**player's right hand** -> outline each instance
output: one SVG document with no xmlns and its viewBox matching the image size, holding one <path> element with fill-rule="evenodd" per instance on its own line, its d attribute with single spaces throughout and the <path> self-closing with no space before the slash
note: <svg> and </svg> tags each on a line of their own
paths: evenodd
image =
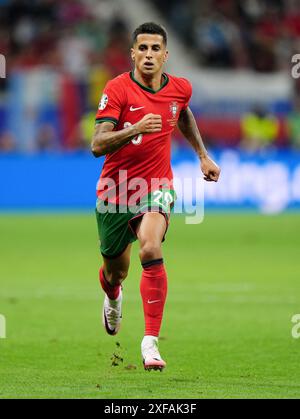
<svg viewBox="0 0 300 419">
<path fill-rule="evenodd" d="M 158 115 L 150 113 L 146 115 L 143 118 L 135 124 L 136 127 L 140 134 L 141 133 L 151 133 L 160 132 L 162 129 L 162 119 L 161 115 Z"/>
</svg>

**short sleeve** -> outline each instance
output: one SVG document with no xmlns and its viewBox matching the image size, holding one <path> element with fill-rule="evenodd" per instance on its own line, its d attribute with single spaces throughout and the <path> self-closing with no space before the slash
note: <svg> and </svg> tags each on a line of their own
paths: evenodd
<svg viewBox="0 0 300 419">
<path fill-rule="evenodd" d="M 114 79 L 113 81 L 109 81 L 105 87 L 101 98 L 96 116 L 96 124 L 106 121 L 109 121 L 116 125 L 118 124 L 119 119 L 122 109 L 124 102 L 124 96 L 123 89 L 120 83 L 116 83 Z"/>
<path fill-rule="evenodd" d="M 192 86 L 190 82 L 186 79 L 182 79 L 183 81 L 184 88 L 186 96 L 185 98 L 185 102 L 182 109 L 185 110 L 188 108 L 190 101 L 190 100 L 192 96 Z"/>
</svg>

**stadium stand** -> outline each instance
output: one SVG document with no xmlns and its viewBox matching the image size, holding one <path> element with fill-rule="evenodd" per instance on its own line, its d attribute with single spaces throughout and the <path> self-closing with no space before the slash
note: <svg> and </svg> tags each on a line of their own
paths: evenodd
<svg viewBox="0 0 300 419">
<path fill-rule="evenodd" d="M 150 0 L 168 19 L 170 23 L 187 45 L 193 48 L 201 65 L 209 67 L 222 68 L 250 68 L 256 71 L 265 72 L 272 72 L 283 69 L 289 69 L 289 59 L 299 47 L 300 29 L 300 0 L 208 0 L 204 1 L 190 0 L 171 0 L 167 2 L 162 2 L 158 0 Z"/>
<path fill-rule="evenodd" d="M 0 3 L 0 52 L 6 57 L 9 76 L 7 80 L 1 79 L 0 104 L 0 151 L 20 151 L 29 152 L 50 150 L 86 148 L 89 138 L 83 138 L 82 121 L 91 110 L 95 113 L 101 92 L 107 80 L 122 72 L 127 71 L 130 66 L 128 54 L 129 46 L 129 34 L 126 24 L 120 16 L 113 2 L 105 0 L 97 1 L 66 1 L 62 2 L 50 0 L 36 1 L 21 0 Z M 22 121 L 23 129 L 22 139 L 19 138 L 18 127 Z"/>
<path fill-rule="evenodd" d="M 131 68 L 129 57 L 130 39 L 130 28 L 125 16 L 120 13 L 117 2 L 108 0 L 68 1 L 46 0 L 39 1 L 15 0 L 0 2 L 0 53 L 6 57 L 9 78 L 0 80 L 0 152 L 6 153 L 16 151 L 29 153 L 41 151 L 84 150 L 88 148 L 92 130 L 93 118 L 103 88 L 107 80 Z M 184 41 L 187 48 L 192 50 L 199 69 L 224 70 L 232 72 L 244 70 L 268 75 L 290 72 L 292 55 L 300 49 L 300 0 L 274 1 L 208 0 L 199 2 L 195 0 L 161 2 L 157 0 L 148 0 L 162 15 L 178 37 Z M 270 141 L 264 142 L 264 135 L 258 139 L 257 146 L 288 147 L 299 148 L 299 81 L 295 80 L 295 92 L 283 101 L 273 101 L 266 106 L 259 103 L 249 103 L 245 108 L 235 101 L 213 104 L 204 101 L 201 105 L 197 102 L 193 109 L 197 117 L 201 131 L 208 144 L 213 147 L 253 148 L 253 136 L 249 135 L 250 114 L 259 104 L 275 123 Z M 175 147 L 185 147 L 185 143 L 178 132 L 174 137 Z M 22 137 L 18 131 L 22 124 Z M 236 109 L 230 112 L 228 107 Z"/>
</svg>

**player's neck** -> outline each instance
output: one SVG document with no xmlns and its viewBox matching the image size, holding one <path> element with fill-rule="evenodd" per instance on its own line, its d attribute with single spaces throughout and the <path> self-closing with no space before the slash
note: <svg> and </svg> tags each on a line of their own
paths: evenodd
<svg viewBox="0 0 300 419">
<path fill-rule="evenodd" d="M 133 72 L 134 77 L 136 81 L 137 81 L 144 86 L 151 89 L 155 91 L 158 91 L 161 87 L 163 83 L 164 80 L 162 74 L 163 74 L 162 70 L 160 73 L 153 75 L 145 75 L 141 73 L 135 69 Z"/>
</svg>

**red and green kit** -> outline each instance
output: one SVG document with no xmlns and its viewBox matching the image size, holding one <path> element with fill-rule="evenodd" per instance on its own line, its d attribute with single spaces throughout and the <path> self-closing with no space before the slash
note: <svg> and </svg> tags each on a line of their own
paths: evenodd
<svg viewBox="0 0 300 419">
<path fill-rule="evenodd" d="M 144 213 L 150 210 L 162 212 L 165 216 L 168 222 L 170 210 L 174 203 L 175 195 L 173 184 L 173 175 L 171 167 L 171 136 L 177 124 L 180 112 L 188 107 L 192 92 L 192 87 L 188 80 L 163 73 L 161 88 L 155 91 L 139 83 L 134 77 L 133 72 L 126 72 L 107 83 L 102 96 L 96 118 L 96 124 L 109 121 L 115 125 L 114 130 L 119 131 L 136 123 L 149 113 L 161 115 L 162 119 L 162 132 L 140 134 L 133 138 L 116 151 L 106 155 L 101 175 L 97 185 L 97 208 L 96 212 L 100 237 L 102 254 L 106 256 L 116 255 L 126 248 L 126 244 L 136 239 L 133 226 L 133 222 Z M 122 232 L 104 225 L 105 212 L 107 212 L 107 208 L 113 208 L 112 212 L 116 221 L 118 217 L 119 223 L 112 222 L 113 217 L 109 217 L 110 224 L 120 224 L 120 218 L 124 219 Z M 106 244 L 112 240 L 107 240 L 108 230 L 112 230 L 117 236 L 128 236 L 117 249 Z"/>
</svg>

